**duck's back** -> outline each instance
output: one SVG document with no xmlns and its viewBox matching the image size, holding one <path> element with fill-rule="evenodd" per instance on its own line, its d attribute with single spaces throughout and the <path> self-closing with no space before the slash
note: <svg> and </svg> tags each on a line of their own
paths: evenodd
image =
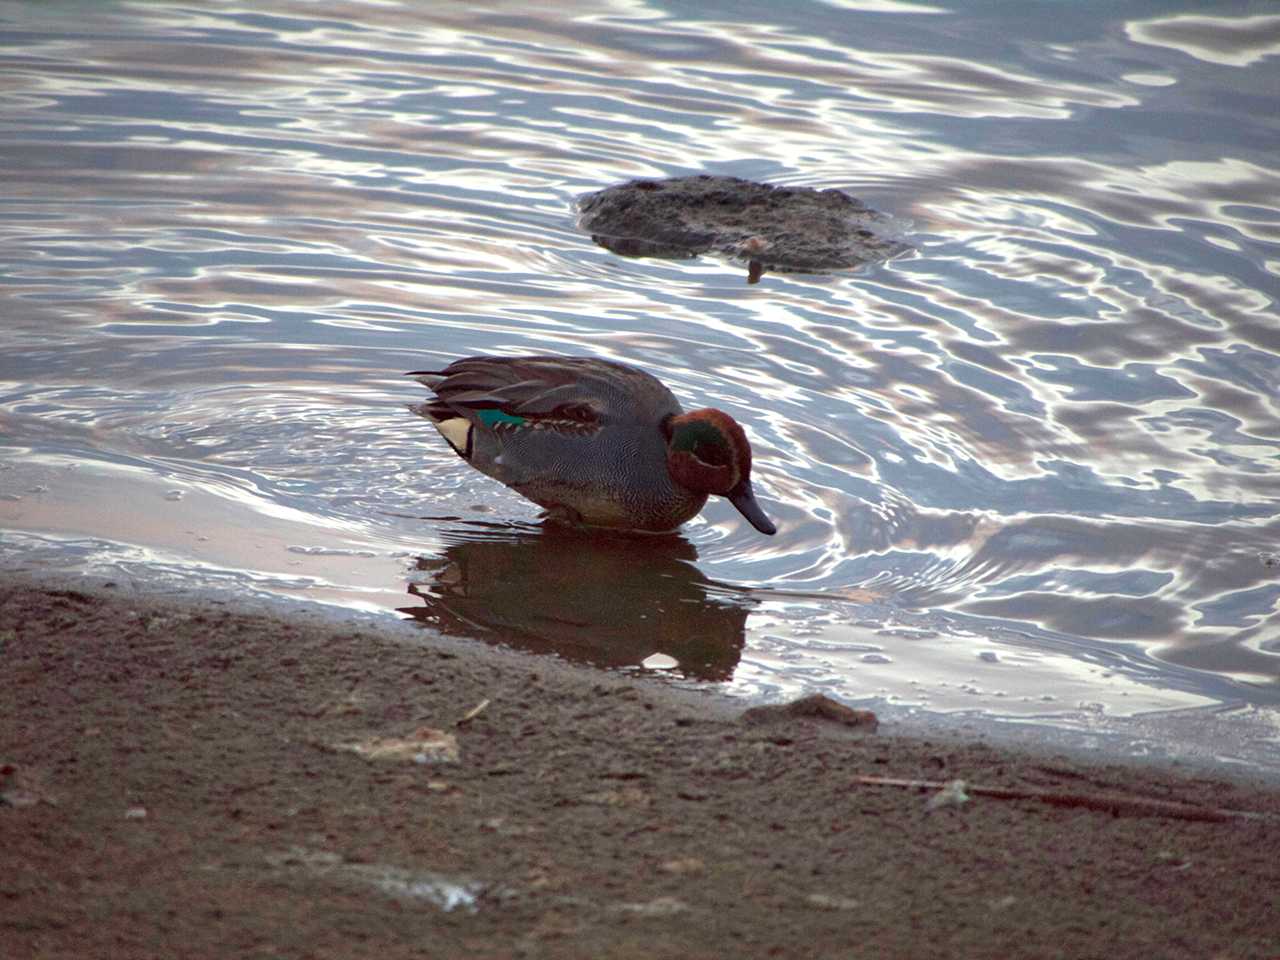
<svg viewBox="0 0 1280 960">
<path fill-rule="evenodd" d="M 668 469 L 663 420 L 682 413 L 678 400 L 658 379 L 634 367 L 595 358 L 534 356 L 517 358 L 475 357 L 457 361 L 440 371 L 415 374 L 435 391 L 437 399 L 414 409 L 434 422 L 461 456 L 478 469 L 563 517 L 600 525 L 655 530 L 672 529 L 698 512 L 707 497 L 674 484 Z"/>
</svg>

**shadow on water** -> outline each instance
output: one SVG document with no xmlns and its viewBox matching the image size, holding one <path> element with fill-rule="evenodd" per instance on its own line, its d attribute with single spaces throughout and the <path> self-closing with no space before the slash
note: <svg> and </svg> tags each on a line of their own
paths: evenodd
<svg viewBox="0 0 1280 960">
<path fill-rule="evenodd" d="M 681 536 L 587 535 L 552 524 L 522 529 L 502 528 L 447 534 L 443 554 L 419 557 L 414 569 L 421 574 L 407 589 L 422 604 L 398 609 L 418 621 L 451 635 L 511 645 L 537 653 L 551 653 L 600 667 L 635 667 L 657 652 L 674 658 L 682 675 L 699 680 L 728 680 L 733 674 L 744 646 L 746 619 L 754 602 L 736 589 L 710 581 L 696 566 L 697 548 Z"/>
</svg>

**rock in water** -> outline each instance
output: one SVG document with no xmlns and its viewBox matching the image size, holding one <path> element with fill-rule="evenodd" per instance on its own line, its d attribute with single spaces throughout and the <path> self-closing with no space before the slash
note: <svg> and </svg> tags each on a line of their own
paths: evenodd
<svg viewBox="0 0 1280 960">
<path fill-rule="evenodd" d="M 726 176 L 701 175 L 657 180 L 633 180 L 586 195 L 579 200 L 579 227 L 591 234 L 593 241 L 622 256 L 686 258 L 708 253 L 747 261 L 749 282 L 756 282 L 765 270 L 788 272 L 827 272 L 885 260 L 911 249 L 909 245 L 885 233 L 889 219 L 840 190 L 774 186 Z"/>
</svg>

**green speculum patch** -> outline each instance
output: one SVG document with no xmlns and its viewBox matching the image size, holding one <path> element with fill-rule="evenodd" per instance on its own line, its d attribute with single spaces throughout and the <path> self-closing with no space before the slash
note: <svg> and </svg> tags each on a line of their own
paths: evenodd
<svg viewBox="0 0 1280 960">
<path fill-rule="evenodd" d="M 527 418 L 507 413 L 497 408 L 488 408 L 477 411 L 477 417 L 484 426 L 491 428 L 499 424 L 521 425 L 527 422 Z"/>
</svg>

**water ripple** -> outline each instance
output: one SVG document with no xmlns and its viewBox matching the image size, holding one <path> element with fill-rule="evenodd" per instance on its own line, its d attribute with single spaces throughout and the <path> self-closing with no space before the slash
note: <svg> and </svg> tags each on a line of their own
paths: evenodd
<svg viewBox="0 0 1280 960">
<path fill-rule="evenodd" d="M 955 685 L 922 693 L 920 677 L 973 671 L 964 702 L 997 712 L 1053 693 L 1122 708 L 1116 688 L 1088 671 L 1104 661 L 1150 709 L 1181 705 L 1197 681 L 1203 697 L 1270 702 L 1280 677 L 1280 589 L 1270 556 L 1280 540 L 1280 177 L 1273 98 L 1277 16 L 1182 14 L 1138 20 L 1029 8 L 999 15 L 884 2 L 674 15 L 643 3 L 581 2 L 561 10 L 337 4 L 272 3 L 204 9 L 137 2 L 76 8 L 0 2 L 0 49 L 8 107 L 1 125 L 0 274 L 11 308 L 0 336 L 0 526 L 33 537 L 95 538 L 151 549 L 168 577 L 181 558 L 326 599 L 407 609 L 406 574 L 427 619 L 458 631 L 485 618 L 449 576 L 462 570 L 509 630 L 521 629 L 502 589 L 548 592 L 547 577 L 588 574 L 570 549 L 540 539 L 533 506 L 465 469 L 402 408 L 420 394 L 399 372 L 473 353 L 577 352 L 637 363 L 662 376 L 685 404 L 722 406 L 743 422 L 754 443 L 758 493 L 781 533 L 765 542 L 720 502 L 684 529 L 686 553 L 645 560 L 653 589 L 624 585 L 636 619 L 680 607 L 683 630 L 709 621 L 720 651 L 676 649 L 688 673 L 757 688 L 818 685 L 956 706 Z M 738 269 L 713 261 L 618 260 L 575 229 L 574 202 L 582 194 L 628 178 L 700 172 L 847 190 L 890 215 L 917 253 L 841 276 L 772 275 L 749 287 Z M 577 644 L 595 662 L 617 664 L 650 650 L 643 630 L 621 631 L 612 652 L 586 642 L 601 596 L 623 590 L 626 551 L 602 549 L 593 581 L 572 593 L 580 626 L 524 624 L 531 645 Z M 1001 659 L 954 658 L 963 637 L 1017 651 L 1021 682 Z"/>
</svg>

